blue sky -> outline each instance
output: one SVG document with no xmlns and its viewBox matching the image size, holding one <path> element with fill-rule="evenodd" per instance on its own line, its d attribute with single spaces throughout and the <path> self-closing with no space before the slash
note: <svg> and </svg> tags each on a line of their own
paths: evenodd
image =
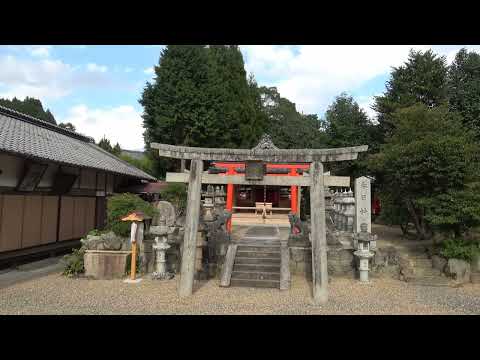
<svg viewBox="0 0 480 360">
<path fill-rule="evenodd" d="M 162 45 L 102 46 L 65 45 L 61 46 L 24 46 L 5 45 L 0 47 L 0 97 L 12 98 L 36 97 L 53 112 L 58 122 L 71 122 L 77 127 L 77 131 L 93 137 L 98 141 L 103 135 L 127 149 L 143 149 L 141 117 L 142 108 L 138 102 L 146 82 L 152 80 L 153 74 L 152 67 L 158 63 Z M 375 114 L 370 107 L 374 96 L 383 93 L 392 66 L 400 66 L 406 59 L 411 48 L 423 50 L 431 48 L 438 54 L 446 56 L 449 63 L 461 46 L 410 46 L 406 45 L 388 46 L 321 46 L 313 45 L 279 46 L 273 45 L 259 46 L 241 45 L 247 72 L 254 74 L 259 85 L 277 86 L 282 96 L 286 97 L 297 105 L 297 109 L 305 113 L 316 113 L 321 117 L 337 95 L 344 91 L 352 95 L 373 119 Z M 465 46 L 471 50 L 479 50 L 478 46 Z"/>
</svg>

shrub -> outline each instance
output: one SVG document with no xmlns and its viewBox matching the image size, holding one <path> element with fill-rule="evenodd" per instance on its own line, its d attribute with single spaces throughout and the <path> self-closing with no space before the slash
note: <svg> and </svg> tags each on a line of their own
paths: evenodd
<svg viewBox="0 0 480 360">
<path fill-rule="evenodd" d="M 72 253 L 64 256 L 62 260 L 64 267 L 62 274 L 68 277 L 72 277 L 77 276 L 85 271 L 84 266 L 84 258 L 85 250 L 83 246 L 78 249 L 73 249 Z"/>
<path fill-rule="evenodd" d="M 161 195 L 161 199 L 170 202 L 174 205 L 176 212 L 177 217 L 182 215 L 185 213 L 187 201 L 187 187 L 185 184 L 177 183 L 171 183 L 162 191 Z"/>
<path fill-rule="evenodd" d="M 130 232 L 130 222 L 124 222 L 120 219 L 133 211 L 142 211 L 147 215 L 153 217 L 157 211 L 151 204 L 143 200 L 137 195 L 128 193 L 113 195 L 112 197 L 108 198 L 107 205 L 107 230 L 112 230 L 117 235 L 125 237 L 129 236 Z"/>
<path fill-rule="evenodd" d="M 454 258 L 464 260 L 469 262 L 473 260 L 475 256 L 480 253 L 480 249 L 477 243 L 468 242 L 463 239 L 459 238 L 452 238 L 446 240 L 442 242 L 440 251 L 440 255 L 441 255 L 448 259 Z"/>
</svg>

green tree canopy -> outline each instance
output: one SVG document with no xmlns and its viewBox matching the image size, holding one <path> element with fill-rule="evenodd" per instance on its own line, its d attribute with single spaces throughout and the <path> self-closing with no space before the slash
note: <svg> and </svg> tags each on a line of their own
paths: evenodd
<svg viewBox="0 0 480 360">
<path fill-rule="evenodd" d="M 455 58 L 448 71 L 448 97 L 451 110 L 459 112 L 462 115 L 464 124 L 469 128 L 474 129 L 477 133 L 478 138 L 480 135 L 480 55 L 474 52 L 469 52 L 464 48 L 457 53 Z"/>
<path fill-rule="evenodd" d="M 49 109 L 44 110 L 43 106 L 40 100 L 31 97 L 27 97 L 23 100 L 20 100 L 14 97 L 12 100 L 6 99 L 0 99 L 0 105 L 10 108 L 17 111 L 37 118 L 51 123 L 56 124 L 56 121 L 53 115 Z"/>
<path fill-rule="evenodd" d="M 276 87 L 261 87 L 259 90 L 263 106 L 263 110 L 267 117 L 267 123 L 265 132 L 271 135 L 273 142 L 280 148 L 310 148 L 321 147 L 324 143 L 323 133 L 320 130 L 320 122 L 317 115 L 305 115 L 298 112 L 294 103 L 281 96 Z"/>
<path fill-rule="evenodd" d="M 242 55 L 238 46 L 168 45 L 161 53 L 159 65 L 155 67 L 156 79 L 151 83 L 147 83 L 140 101 L 144 108 L 144 138 L 148 149 L 150 142 L 158 142 L 179 145 L 209 147 L 248 147 L 254 144 L 263 132 L 265 115 L 258 110 L 258 94 L 255 90 L 255 82 L 251 79 L 247 79 Z M 167 169 L 178 167 L 178 162 L 158 159 L 154 152 L 148 150 L 149 156 L 154 159 L 156 172 L 159 177 L 163 175 Z"/>
<path fill-rule="evenodd" d="M 364 110 L 360 108 L 357 102 L 350 96 L 345 93 L 341 93 L 329 107 L 325 115 L 325 131 L 328 147 L 346 147 L 362 145 L 369 145 L 369 153 L 376 151 L 378 139 L 378 127 L 371 122 Z M 366 167 L 365 160 L 366 154 L 362 153 L 357 160 L 330 164 L 329 169 L 339 175 L 346 175 L 356 177 L 366 175 Z"/>
<path fill-rule="evenodd" d="M 112 146 L 109 139 L 108 139 L 104 136 L 99 142 L 97 145 L 108 152 L 116 156 L 120 156 L 121 152 L 121 149 L 119 144 L 118 143 L 114 146 L 112 148 Z"/>
<path fill-rule="evenodd" d="M 67 129 L 67 130 L 76 131 L 76 128 L 72 123 L 68 122 L 66 123 L 62 123 L 58 124 L 59 127 Z"/>
<path fill-rule="evenodd" d="M 474 140 L 472 133 L 464 128 L 459 114 L 448 111 L 446 106 L 430 108 L 423 104 L 418 104 L 411 107 L 400 109 L 391 115 L 395 125 L 395 129 L 392 135 L 382 147 L 381 152 L 371 157 L 370 167 L 381 174 L 380 185 L 387 194 L 391 205 L 408 214 L 415 224 L 419 238 L 427 238 L 435 227 L 444 231 L 453 231 L 458 235 L 480 220 L 480 196 L 478 192 L 479 160 L 479 145 Z"/>
<path fill-rule="evenodd" d="M 424 52 L 411 50 L 408 59 L 404 65 L 393 69 L 390 80 L 386 83 L 386 92 L 381 96 L 376 96 L 373 108 L 377 111 L 380 130 L 383 136 L 389 136 L 395 124 L 392 114 L 399 108 L 412 106 L 417 103 L 421 103 L 429 107 L 433 107 L 444 104 L 447 100 L 447 69 L 445 57 L 436 55 L 430 50 Z"/>
</svg>

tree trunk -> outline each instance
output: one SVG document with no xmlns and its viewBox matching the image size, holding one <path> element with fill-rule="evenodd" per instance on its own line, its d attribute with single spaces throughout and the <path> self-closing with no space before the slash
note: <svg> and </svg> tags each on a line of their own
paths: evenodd
<svg viewBox="0 0 480 360">
<path fill-rule="evenodd" d="M 417 235 L 418 239 L 423 240 L 427 238 L 427 235 L 424 227 L 422 223 L 421 224 L 421 219 L 415 210 L 413 203 L 410 199 L 405 200 L 405 201 L 407 208 L 407 209 L 411 216 L 414 222 L 415 227 L 417 232 Z"/>
</svg>

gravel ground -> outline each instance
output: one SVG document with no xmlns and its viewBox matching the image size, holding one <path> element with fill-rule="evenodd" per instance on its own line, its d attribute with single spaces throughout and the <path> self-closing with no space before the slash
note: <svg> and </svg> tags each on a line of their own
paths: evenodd
<svg viewBox="0 0 480 360">
<path fill-rule="evenodd" d="M 328 304 L 321 306 L 312 305 L 310 283 L 300 276 L 293 276 L 291 290 L 286 292 L 273 289 L 231 288 L 219 288 L 217 279 L 197 283 L 193 298 L 181 299 L 176 296 L 176 280 L 164 281 L 154 281 L 146 278 L 138 284 L 126 284 L 119 280 L 101 280 L 69 279 L 57 274 L 51 274 L 32 280 L 26 281 L 0 289 L 0 314 L 480 314 L 480 285 L 469 284 L 458 288 L 449 288 L 417 286 L 389 278 L 375 279 L 369 284 L 362 284 L 355 280 L 340 278 L 333 278 L 330 284 L 330 298 Z"/>
</svg>

